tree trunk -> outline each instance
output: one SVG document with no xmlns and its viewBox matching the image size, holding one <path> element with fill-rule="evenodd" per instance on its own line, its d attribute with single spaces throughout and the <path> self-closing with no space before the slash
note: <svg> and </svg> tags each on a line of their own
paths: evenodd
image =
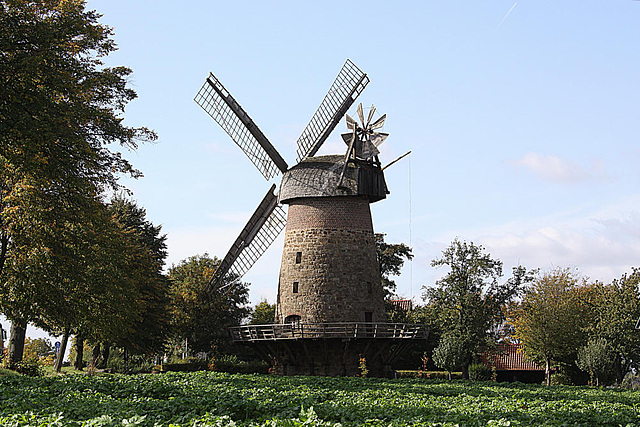
<svg viewBox="0 0 640 427">
<path fill-rule="evenodd" d="M 549 386 L 550 386 L 550 361 L 549 359 L 545 359 L 545 377 L 546 385 Z"/>
<path fill-rule="evenodd" d="M 77 370 L 83 370 L 83 359 L 84 339 L 80 330 L 76 334 L 75 346 L 76 348 L 76 357 L 74 363 L 74 368 Z"/>
<path fill-rule="evenodd" d="M 12 365 L 19 362 L 23 359 L 24 346 L 26 334 L 27 320 L 22 318 L 18 318 L 12 321 L 10 331 L 10 337 L 8 345 L 8 353 L 9 359 Z"/>
<path fill-rule="evenodd" d="M 100 343 L 96 343 L 93 348 L 92 350 L 91 361 L 90 360 L 91 365 L 95 368 L 97 368 L 99 363 L 99 359 L 101 354 Z"/>
<path fill-rule="evenodd" d="M 469 364 L 470 363 L 466 362 L 462 365 L 461 371 L 462 369 L 462 378 L 466 380 L 470 379 L 469 378 Z"/>
<path fill-rule="evenodd" d="M 103 344 L 102 342 L 102 347 L 101 358 L 99 368 L 103 369 L 107 368 L 107 364 L 110 352 L 110 345 L 108 342 L 104 342 Z"/>
<path fill-rule="evenodd" d="M 55 362 L 54 367 L 55 372 L 61 372 L 62 367 L 68 341 L 69 335 L 70 334 L 69 329 L 65 329 L 63 335 L 60 347 L 58 351 L 58 354 Z"/>
<path fill-rule="evenodd" d="M 616 376 L 616 382 L 619 386 L 621 384 L 624 378 L 624 370 L 622 364 L 622 360 L 619 354 L 615 357 L 614 361 Z"/>
</svg>

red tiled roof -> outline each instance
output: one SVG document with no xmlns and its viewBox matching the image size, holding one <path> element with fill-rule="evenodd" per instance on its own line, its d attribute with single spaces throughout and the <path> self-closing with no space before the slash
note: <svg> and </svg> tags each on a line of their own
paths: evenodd
<svg viewBox="0 0 640 427">
<path fill-rule="evenodd" d="M 498 344 L 496 349 L 482 355 L 483 362 L 490 366 L 495 366 L 497 371 L 537 371 L 544 370 L 544 368 L 526 358 L 522 350 L 522 344 Z"/>
<path fill-rule="evenodd" d="M 410 299 L 404 299 L 400 300 L 391 300 L 390 303 L 395 307 L 393 308 L 398 309 L 408 311 L 412 310 L 412 300 Z"/>
</svg>

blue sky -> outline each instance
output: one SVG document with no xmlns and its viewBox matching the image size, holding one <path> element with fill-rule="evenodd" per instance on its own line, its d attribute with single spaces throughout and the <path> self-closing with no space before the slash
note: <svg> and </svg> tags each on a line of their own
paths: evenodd
<svg viewBox="0 0 640 427">
<path fill-rule="evenodd" d="M 419 298 L 421 285 L 432 285 L 443 272 L 429 265 L 455 237 L 483 245 L 492 256 L 503 260 L 506 274 L 518 263 L 530 268 L 570 267 L 583 276 L 607 282 L 638 265 L 640 254 L 640 148 L 638 143 L 640 86 L 640 2 L 629 0 L 536 0 L 359 2 L 251 2 L 89 0 L 88 7 L 103 13 L 102 22 L 113 27 L 119 51 L 107 58 L 108 64 L 132 67 L 131 85 L 140 97 L 126 109 L 126 123 L 156 129 L 160 140 L 125 155 L 146 175 L 138 181 L 124 180 L 153 222 L 162 225 L 169 241 L 169 265 L 194 254 L 224 255 L 269 185 L 214 121 L 192 99 L 210 71 L 218 77 L 290 164 L 294 164 L 296 139 L 312 115 L 347 57 L 369 75 L 371 82 L 358 101 L 388 115 L 384 130 L 391 135 L 381 148 L 383 164 L 412 149 L 412 155 L 385 172 L 390 191 L 388 199 L 372 205 L 375 231 L 386 233 L 388 242 L 412 243 L 416 257 L 397 280 L 400 294 Z M 280 238 L 244 278 L 251 284 L 251 301 L 275 300 L 282 242 Z M 342 122 L 323 147 L 323 153 L 344 153 L 339 134 L 346 127 Z"/>
</svg>

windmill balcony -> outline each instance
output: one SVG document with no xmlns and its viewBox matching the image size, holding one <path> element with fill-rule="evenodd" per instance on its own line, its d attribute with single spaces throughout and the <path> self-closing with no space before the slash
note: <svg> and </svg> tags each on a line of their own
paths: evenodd
<svg viewBox="0 0 640 427">
<path fill-rule="evenodd" d="M 249 325 L 231 328 L 230 332 L 233 342 L 240 342 L 271 341 L 280 340 L 317 339 L 356 339 L 360 338 L 397 339 L 407 340 L 416 339 L 427 339 L 429 330 L 426 325 L 390 323 L 341 322 L 343 323 L 298 324 L 296 323 L 286 324 Z"/>
</svg>

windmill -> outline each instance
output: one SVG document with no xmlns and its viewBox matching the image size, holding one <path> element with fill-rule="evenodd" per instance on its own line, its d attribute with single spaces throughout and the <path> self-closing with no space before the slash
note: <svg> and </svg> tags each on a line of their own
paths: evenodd
<svg viewBox="0 0 640 427">
<path fill-rule="evenodd" d="M 259 330 L 241 329 L 231 332 L 236 341 L 284 340 L 304 338 L 296 335 L 307 331 L 306 337 L 332 338 L 327 328 L 337 328 L 339 337 L 358 335 L 358 324 L 367 324 L 367 332 L 376 335 L 371 327 L 385 322 L 384 302 L 369 204 L 384 199 L 388 193 L 378 155 L 378 147 L 388 135 L 377 131 L 383 126 L 386 116 L 374 120 L 375 107 L 371 108 L 366 121 L 361 103 L 357 109 L 360 124 L 347 115 L 347 132 L 342 137 L 348 147 L 344 155 L 314 156 L 369 82 L 369 78 L 351 61 L 347 60 L 315 113 L 298 138 L 296 164 L 290 167 L 238 103 L 211 72 L 194 99 L 222 128 L 241 149 L 267 180 L 282 174 L 279 192 L 272 185 L 227 253 L 209 283 L 210 292 L 223 291 L 224 286 L 233 286 L 233 280 L 242 277 L 268 248 L 286 226 L 285 238 L 279 280 L 275 323 Z M 262 349 L 265 358 L 282 356 L 300 369 L 289 371 L 297 373 L 313 373 L 318 365 L 303 339 L 303 349 L 293 350 L 289 347 Z M 307 363 L 292 362 L 296 354 L 307 354 Z M 287 215 L 281 204 L 289 205 Z"/>
</svg>

